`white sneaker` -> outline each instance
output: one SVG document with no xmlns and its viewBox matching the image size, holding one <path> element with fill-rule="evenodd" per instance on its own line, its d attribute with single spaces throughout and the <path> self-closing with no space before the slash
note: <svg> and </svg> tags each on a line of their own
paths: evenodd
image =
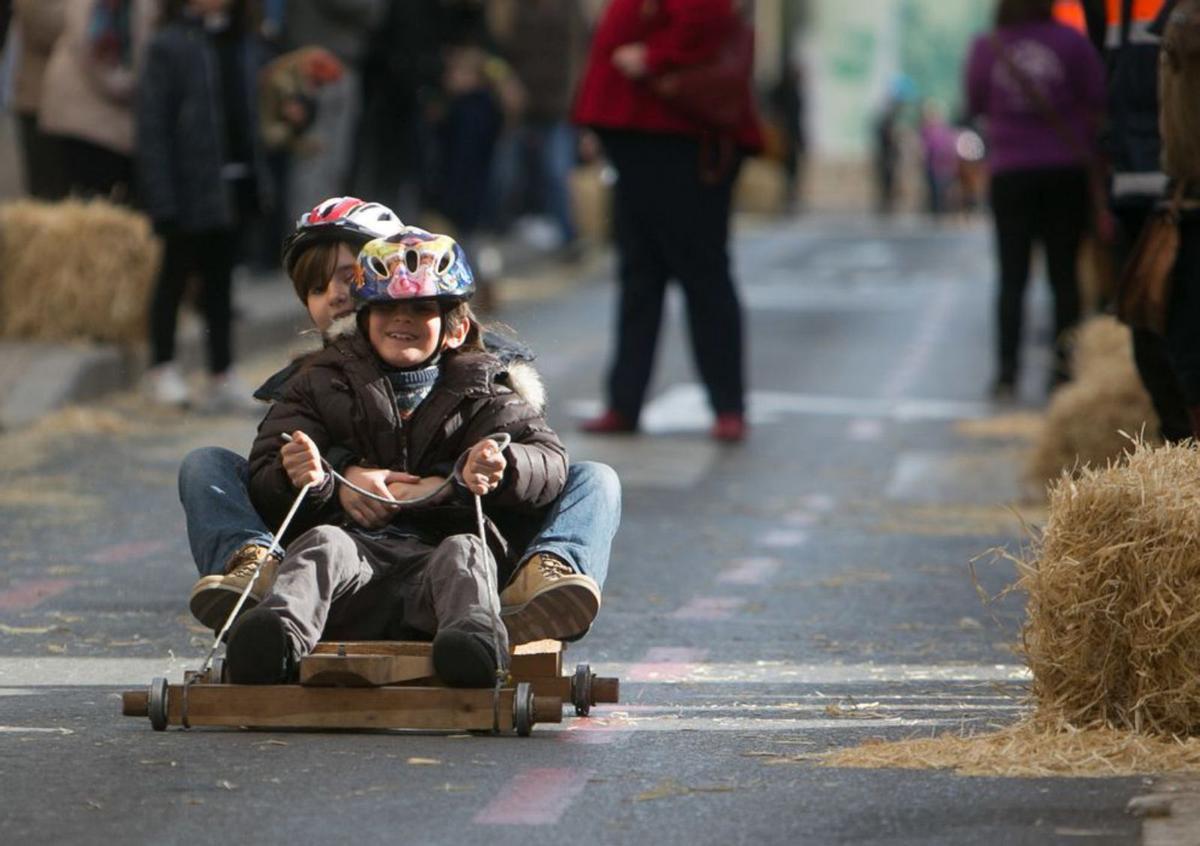
<svg viewBox="0 0 1200 846">
<path fill-rule="evenodd" d="M 186 407 L 189 403 L 189 388 L 182 374 L 174 362 L 166 362 L 147 370 L 145 385 L 146 394 L 149 400 L 159 405 L 177 407 Z"/>
<path fill-rule="evenodd" d="M 228 413 L 237 413 L 262 410 L 262 405 L 253 399 L 252 390 L 231 370 L 211 377 L 208 394 L 203 404 L 203 410 L 207 413 L 217 414 Z"/>
</svg>

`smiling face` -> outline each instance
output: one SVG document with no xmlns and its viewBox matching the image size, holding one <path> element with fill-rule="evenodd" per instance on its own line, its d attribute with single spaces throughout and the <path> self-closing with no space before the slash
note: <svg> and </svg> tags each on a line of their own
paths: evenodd
<svg viewBox="0 0 1200 846">
<path fill-rule="evenodd" d="M 381 359 L 393 367 L 408 368 L 420 365 L 436 353 L 442 326 L 441 310 L 437 302 L 432 300 L 408 300 L 389 303 L 374 303 L 370 305 L 367 320 L 369 341 Z M 453 349 L 461 345 L 469 327 L 469 322 L 447 330 L 443 342 L 443 349 Z"/>
<path fill-rule="evenodd" d="M 356 266 L 356 254 L 346 243 L 339 243 L 328 278 L 323 286 L 310 289 L 306 298 L 306 307 L 314 324 L 322 333 L 326 331 L 334 320 L 352 313 L 354 309 L 350 294 L 350 288 Z"/>
</svg>

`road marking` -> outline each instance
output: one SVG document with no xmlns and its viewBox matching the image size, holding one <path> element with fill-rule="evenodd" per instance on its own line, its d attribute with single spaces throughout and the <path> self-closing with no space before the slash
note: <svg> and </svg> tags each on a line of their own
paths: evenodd
<svg viewBox="0 0 1200 846">
<path fill-rule="evenodd" d="M 654 647 L 649 649 L 641 662 L 629 666 L 625 672 L 617 677 L 628 679 L 632 682 L 648 682 L 681 681 L 693 676 L 709 651 L 700 649 L 662 647 Z"/>
<path fill-rule="evenodd" d="M 635 663 L 604 662 L 601 674 L 636 683 L 759 684 L 831 684 L 836 683 L 930 681 L 963 682 L 1028 681 L 1032 678 L 1026 666 L 1005 664 L 883 664 L 799 663 L 765 660 L 740 663 L 728 662 L 704 663 L 709 651 L 703 649 L 654 647 Z M 155 676 L 181 681 L 184 670 L 198 668 L 203 656 L 139 658 L 0 656 L 0 687 L 21 689 L 118 686 L 145 687 Z"/>
<path fill-rule="evenodd" d="M 73 735 L 75 731 L 62 727 L 39 727 L 17 726 L 8 726 L 0 725 L 0 734 L 33 733 L 67 735 Z"/>
<path fill-rule="evenodd" d="M 808 535 L 805 531 L 797 529 L 774 529 L 766 532 L 759 540 L 760 545 L 769 548 L 779 549 L 800 547 L 808 541 Z"/>
<path fill-rule="evenodd" d="M 475 815 L 473 822 L 482 825 L 548 825 L 557 823 L 576 796 L 584 790 L 591 775 L 591 771 L 568 768 L 535 768 L 520 772 L 510 779 L 498 795 Z"/>
<path fill-rule="evenodd" d="M 755 425 L 778 423 L 795 416 L 825 416 L 888 420 L 900 422 L 954 420 L 986 417 L 993 411 L 985 402 L 911 398 L 899 396 L 873 397 L 844 397 L 768 391 L 750 391 L 747 403 L 749 421 Z M 707 431 L 713 419 L 704 388 L 696 383 L 681 383 L 670 386 L 645 406 L 640 423 L 642 431 L 648 434 L 658 434 Z M 575 400 L 565 404 L 569 413 L 581 419 L 601 412 L 601 406 L 596 400 Z M 639 439 L 603 437 L 605 444 L 623 449 L 639 443 Z M 601 439 L 577 437 L 588 443 Z M 694 456 L 697 444 L 687 444 Z"/>
<path fill-rule="evenodd" d="M 746 604 L 746 600 L 735 597 L 695 597 L 670 615 L 673 619 L 688 620 L 702 620 L 711 621 L 727 619 Z"/>
<path fill-rule="evenodd" d="M 858 442 L 871 442 L 880 440 L 883 434 L 884 428 L 882 421 L 877 419 L 857 418 L 850 421 L 847 427 L 847 435 L 850 440 Z"/>
<path fill-rule="evenodd" d="M 760 586 L 766 584 L 778 571 L 781 565 L 777 559 L 766 557 L 735 560 L 717 578 L 718 583 L 752 586 Z"/>
<path fill-rule="evenodd" d="M 77 581 L 62 579 L 49 579 L 18 582 L 12 587 L 0 592 L 0 611 L 27 610 L 35 607 L 45 601 L 60 595 L 76 585 Z"/>
<path fill-rule="evenodd" d="M 88 556 L 86 560 L 95 563 L 105 564 L 116 563 L 124 561 L 144 559 L 161 552 L 169 547 L 169 542 L 162 540 L 146 540 L 126 543 L 103 547 L 99 551 Z"/>
</svg>

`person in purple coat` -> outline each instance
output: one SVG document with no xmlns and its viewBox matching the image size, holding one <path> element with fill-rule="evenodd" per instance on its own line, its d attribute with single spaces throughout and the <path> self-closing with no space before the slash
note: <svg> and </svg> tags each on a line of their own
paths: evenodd
<svg viewBox="0 0 1200 846">
<path fill-rule="evenodd" d="M 991 394 L 998 400 L 1012 400 L 1016 391 L 1024 294 L 1028 283 L 1033 245 L 1040 242 L 1045 252 L 1048 274 L 1054 297 L 1056 354 L 1050 377 L 1051 386 L 1066 379 L 1064 336 L 1078 321 L 1080 310 L 1076 264 L 1079 248 L 1090 221 L 1089 170 L 1098 154 L 1097 137 L 1105 102 L 1105 72 L 1095 50 L 1084 35 L 1053 20 L 1053 0 L 999 0 L 993 31 L 976 39 L 968 56 L 965 77 L 968 111 L 982 123 L 988 144 L 991 174 L 991 205 L 994 217 L 1000 282 L 997 301 L 998 363 Z"/>
</svg>

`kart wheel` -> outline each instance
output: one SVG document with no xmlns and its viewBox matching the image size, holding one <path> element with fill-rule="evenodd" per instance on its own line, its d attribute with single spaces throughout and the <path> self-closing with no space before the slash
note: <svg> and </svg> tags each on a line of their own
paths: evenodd
<svg viewBox="0 0 1200 846">
<path fill-rule="evenodd" d="M 164 731 L 168 724 L 167 707 L 168 684 L 166 678 L 156 677 L 150 682 L 147 705 L 148 715 L 153 729 L 157 731 Z"/>
<path fill-rule="evenodd" d="M 533 707 L 534 707 L 532 686 L 526 682 L 517 684 L 514 695 L 514 723 L 518 736 L 525 737 L 530 735 L 533 724 Z"/>
<path fill-rule="evenodd" d="M 589 663 L 577 664 L 571 685 L 572 699 L 577 716 L 587 717 L 593 704 L 592 681 L 595 675 L 591 672 Z"/>
</svg>

